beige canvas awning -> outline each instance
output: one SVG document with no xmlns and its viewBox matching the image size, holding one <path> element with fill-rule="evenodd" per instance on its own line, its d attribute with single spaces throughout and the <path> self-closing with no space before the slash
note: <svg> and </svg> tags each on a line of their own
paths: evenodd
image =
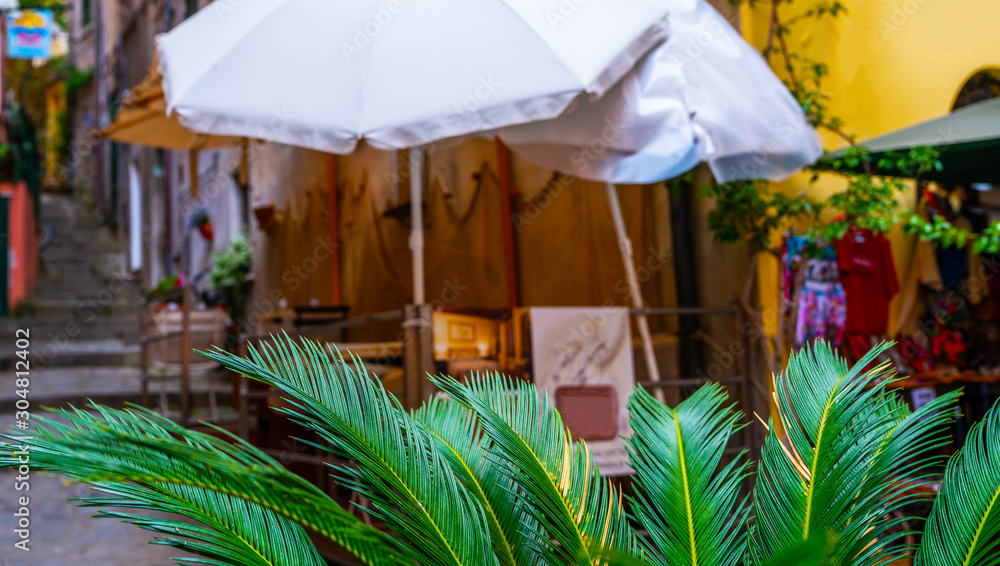
<svg viewBox="0 0 1000 566">
<path fill-rule="evenodd" d="M 166 112 L 167 105 L 162 91 L 162 78 L 158 70 L 158 63 L 154 60 L 152 67 L 146 77 L 125 96 L 112 124 L 102 131 L 102 135 L 114 141 L 170 150 L 188 151 L 192 161 L 192 166 L 196 166 L 198 151 L 239 145 L 244 142 L 243 138 L 211 135 L 194 132 L 181 125 L 176 116 L 168 116 Z M 192 194 L 197 195 L 197 175 L 192 175 Z"/>
<path fill-rule="evenodd" d="M 168 117 L 165 112 L 166 104 L 161 94 L 160 98 L 138 106 L 123 106 L 117 114 L 114 121 L 103 132 L 106 137 L 115 141 L 165 149 L 188 151 L 193 150 L 204 150 L 238 145 L 241 138 L 201 134 L 188 130 L 181 125 L 175 116 Z"/>
</svg>

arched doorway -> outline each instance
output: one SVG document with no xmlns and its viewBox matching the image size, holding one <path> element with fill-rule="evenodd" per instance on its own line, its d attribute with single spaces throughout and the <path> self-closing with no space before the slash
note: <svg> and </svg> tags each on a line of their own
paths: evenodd
<svg viewBox="0 0 1000 566">
<path fill-rule="evenodd" d="M 968 78 L 959 91 L 952 106 L 953 111 L 968 105 L 993 98 L 1000 97 L 1000 69 L 992 68 L 988 68 L 976 72 Z"/>
</svg>

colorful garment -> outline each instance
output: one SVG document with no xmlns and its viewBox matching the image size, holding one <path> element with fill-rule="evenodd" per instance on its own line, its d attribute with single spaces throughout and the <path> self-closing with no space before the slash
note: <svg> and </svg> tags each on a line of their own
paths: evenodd
<svg viewBox="0 0 1000 566">
<path fill-rule="evenodd" d="M 835 259 L 825 259 L 815 258 L 807 261 L 804 271 L 804 282 L 799 296 L 796 326 L 796 343 L 800 346 L 817 339 L 827 340 L 836 348 L 841 343 L 846 322 L 847 312 L 846 294 L 839 280 L 839 270 Z"/>
<path fill-rule="evenodd" d="M 809 238 L 802 236 L 786 236 L 783 242 L 782 251 L 782 291 L 786 301 L 791 300 L 792 292 L 795 285 L 795 276 L 803 256 L 803 252 L 810 243 Z"/>
<path fill-rule="evenodd" d="M 958 331 L 938 326 L 938 332 L 931 339 L 932 352 L 936 359 L 951 365 L 962 367 L 966 360 L 966 347 L 961 335 Z"/>
<path fill-rule="evenodd" d="M 935 366 L 934 359 L 931 353 L 923 346 L 911 337 L 900 335 L 896 337 L 897 345 L 897 349 L 911 369 L 914 374 L 926 373 L 934 370 Z"/>
<path fill-rule="evenodd" d="M 887 332 L 888 320 L 889 302 L 900 290 L 888 240 L 883 236 L 874 234 L 869 230 L 852 228 L 843 238 L 835 242 L 836 249 L 841 276 L 848 302 L 846 332 L 867 335 L 883 335 Z"/>
<path fill-rule="evenodd" d="M 821 339 L 829 342 L 835 347 L 839 345 L 843 338 L 843 333 L 847 315 L 846 295 L 840 283 L 827 283 L 806 281 L 800 294 L 796 327 L 796 341 L 799 346 L 814 340 Z"/>
</svg>

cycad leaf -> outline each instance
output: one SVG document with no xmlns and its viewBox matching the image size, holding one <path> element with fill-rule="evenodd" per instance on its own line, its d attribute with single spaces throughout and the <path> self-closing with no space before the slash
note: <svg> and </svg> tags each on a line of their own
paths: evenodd
<svg viewBox="0 0 1000 566">
<path fill-rule="evenodd" d="M 0 466 L 15 465 L 16 451 L 28 445 L 34 470 L 62 473 L 77 481 L 89 483 L 115 497 L 88 502 L 151 510 L 166 510 L 200 521 L 208 530 L 204 539 L 186 549 L 201 553 L 213 553 L 217 564 L 244 564 L 246 555 L 255 555 L 271 564 L 311 564 L 316 552 L 301 527 L 308 528 L 339 544 L 369 565 L 396 565 L 405 562 L 387 537 L 358 520 L 313 485 L 286 470 L 267 455 L 245 443 L 233 445 L 210 435 L 188 430 L 159 415 L 143 409 L 121 411 L 95 405 L 96 415 L 82 410 L 52 411 L 66 423 L 40 417 L 34 434 L 27 438 L 4 436 L 14 444 L 3 443 Z M 131 521 L 151 530 L 164 523 L 132 516 Z M 262 528 L 286 532 L 287 544 Z"/>
<path fill-rule="evenodd" d="M 828 550 L 837 542 L 833 536 L 825 536 L 813 535 L 808 540 L 802 541 L 792 546 L 767 560 L 762 566 L 826 566 Z"/>
<path fill-rule="evenodd" d="M 436 395 L 414 413 L 414 417 L 431 431 L 458 476 L 474 495 L 478 498 L 486 514 L 496 555 L 502 565 L 526 564 L 533 562 L 530 549 L 538 544 L 525 541 L 522 525 L 525 516 L 518 508 L 509 476 L 499 469 L 499 463 L 488 457 L 489 438 L 482 432 L 477 416 L 474 412 L 452 400 Z"/>
<path fill-rule="evenodd" d="M 646 554 L 662 566 L 733 566 L 741 561 L 746 547 L 745 522 L 747 511 L 746 499 L 740 497 L 741 484 L 749 473 L 744 453 L 724 467 L 720 465 L 727 444 L 732 434 L 740 428 L 738 421 L 741 413 L 726 405 L 727 396 L 721 385 L 708 383 L 674 409 L 668 407 L 641 388 L 636 388 L 628 403 L 633 434 L 628 444 L 631 464 L 635 471 L 638 496 L 634 502 L 634 515 L 650 536 Z"/>
<path fill-rule="evenodd" d="M 201 559 L 173 558 L 180 564 L 211 564 L 241 566 L 313 565 L 320 566 L 325 564 L 301 527 L 264 508 L 229 495 L 212 492 L 197 487 L 176 485 L 158 485 L 151 488 L 123 483 L 98 483 L 92 486 L 106 496 L 81 499 L 82 506 L 120 509 L 127 508 L 181 515 L 196 520 L 199 524 L 158 517 L 151 517 L 115 510 L 104 510 L 96 517 L 118 519 L 164 536 L 155 540 L 156 544 L 168 545 L 202 557 Z"/>
<path fill-rule="evenodd" d="M 917 562 L 917 566 L 994 566 L 1000 563 L 1000 402 L 991 409 L 984 419 L 970 430 L 964 447 L 952 457 L 948 464 L 943 482 L 927 522 Z"/>
<path fill-rule="evenodd" d="M 365 496 L 370 502 L 369 512 L 385 523 L 418 562 L 443 566 L 492 566 L 498 560 L 493 553 L 490 531 L 480 503 L 456 475 L 428 431 L 400 406 L 397 400 L 386 392 L 380 383 L 367 374 L 362 363 L 355 359 L 352 368 L 339 353 L 325 350 L 315 342 L 303 339 L 298 344 L 286 336 L 275 338 L 272 344 L 262 342 L 259 349 L 250 346 L 248 360 L 221 350 L 200 353 L 231 370 L 276 387 L 288 395 L 287 401 L 293 408 L 279 410 L 302 425 L 315 431 L 338 457 L 354 461 L 357 466 L 336 466 L 341 483 Z"/>
<path fill-rule="evenodd" d="M 442 376 L 433 378 L 434 383 L 453 398 L 476 412 L 483 430 L 491 438 L 490 457 L 501 463 L 500 467 L 516 485 L 518 502 L 531 520 L 527 525 L 531 528 L 537 525 L 554 544 L 537 539 L 540 543 L 538 550 L 548 564 L 592 565 L 600 560 L 601 548 L 608 547 L 630 551 L 635 549 L 634 537 L 623 514 L 620 495 L 592 464 L 589 451 L 583 443 L 574 446 L 568 431 L 554 407 L 529 383 L 495 374 L 471 379 L 464 385 L 451 378 Z"/>
<path fill-rule="evenodd" d="M 910 551 L 905 545 L 896 544 L 907 532 L 891 532 L 910 518 L 892 516 L 913 498 L 904 494 L 911 485 L 927 482 L 928 467 L 919 462 L 944 442 L 950 412 L 944 411 L 956 397 L 945 396 L 911 416 L 900 404 L 896 392 L 886 391 L 882 379 L 890 376 L 883 366 L 867 373 L 863 371 L 888 345 L 877 346 L 851 369 L 826 345 L 821 343 L 793 354 L 784 373 L 775 378 L 775 393 L 781 422 L 789 438 L 786 446 L 771 430 L 765 439 L 754 496 L 756 521 L 750 532 L 750 560 L 758 564 L 814 534 L 835 533 L 839 540 L 830 557 L 831 563 L 870 566 L 888 563 Z"/>
</svg>

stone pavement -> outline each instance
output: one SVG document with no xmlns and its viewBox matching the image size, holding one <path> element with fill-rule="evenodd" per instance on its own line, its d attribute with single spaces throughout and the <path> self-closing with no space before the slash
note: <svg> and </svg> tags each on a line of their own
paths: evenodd
<svg viewBox="0 0 1000 566">
<path fill-rule="evenodd" d="M 147 543 L 155 537 L 153 533 L 110 519 L 92 519 L 96 509 L 78 507 L 66 499 L 87 496 L 91 489 L 79 484 L 67 485 L 62 478 L 33 475 L 31 482 L 31 523 L 30 552 L 24 552 L 13 547 L 16 539 L 13 514 L 16 510 L 15 491 L 15 471 L 0 471 L 0 550 L 0 566 L 132 566 L 147 565 L 164 566 L 176 564 L 170 557 L 182 555 L 179 550 Z"/>
<path fill-rule="evenodd" d="M 147 543 L 155 538 L 155 534 L 111 519 L 93 519 L 96 509 L 81 508 L 66 499 L 88 496 L 92 491 L 86 486 L 67 483 L 64 478 L 34 474 L 30 475 L 30 490 L 19 492 L 15 490 L 16 471 L 0 470 L 0 566 L 164 566 L 177 564 L 169 558 L 183 554 L 175 549 Z M 30 552 L 21 551 L 13 546 L 17 540 L 13 515 L 17 510 L 17 497 L 30 492 Z M 0 430 L 7 430 L 14 420 L 13 414 L 0 414 Z"/>
</svg>

